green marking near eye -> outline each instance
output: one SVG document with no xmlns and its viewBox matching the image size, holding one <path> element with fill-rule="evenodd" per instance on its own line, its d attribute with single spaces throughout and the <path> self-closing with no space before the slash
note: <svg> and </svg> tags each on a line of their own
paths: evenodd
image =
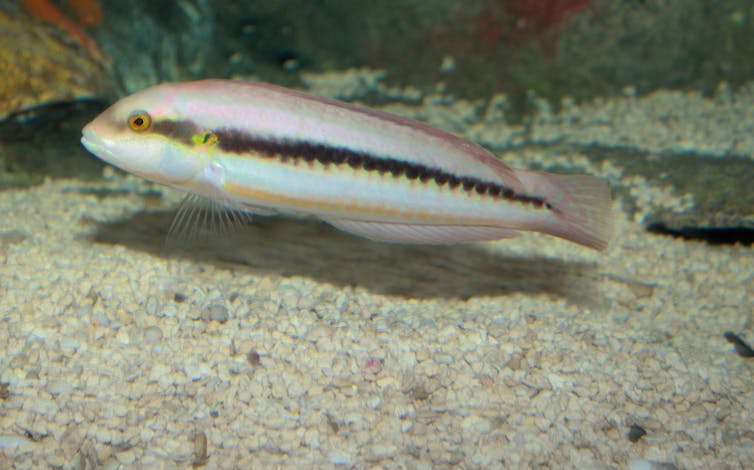
<svg viewBox="0 0 754 470">
<path fill-rule="evenodd" d="M 217 143 L 218 139 L 217 135 L 211 131 L 207 131 L 200 134 L 194 134 L 192 137 L 192 141 L 195 145 L 199 146 L 204 145 L 209 146 Z"/>
</svg>

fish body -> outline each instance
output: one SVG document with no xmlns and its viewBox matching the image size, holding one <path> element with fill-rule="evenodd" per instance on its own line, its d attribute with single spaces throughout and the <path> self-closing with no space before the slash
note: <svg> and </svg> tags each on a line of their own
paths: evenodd
<svg viewBox="0 0 754 470">
<path fill-rule="evenodd" d="M 605 180 L 585 175 L 558 175 L 509 167 L 482 147 L 421 122 L 268 84 L 213 79 L 194 82 L 160 84 L 124 98 L 112 105 L 83 129 L 82 144 L 96 156 L 128 172 L 214 201 L 229 208 L 261 214 L 278 213 L 315 216 L 349 232 L 386 242 L 449 243 L 493 240 L 517 235 L 521 231 L 540 231 L 597 249 L 606 248 L 610 232 L 610 190 Z"/>
</svg>

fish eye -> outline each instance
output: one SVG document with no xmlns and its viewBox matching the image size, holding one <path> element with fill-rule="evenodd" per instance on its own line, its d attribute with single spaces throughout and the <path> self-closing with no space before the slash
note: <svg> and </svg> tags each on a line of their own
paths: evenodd
<svg viewBox="0 0 754 470">
<path fill-rule="evenodd" d="M 128 119 L 128 124 L 130 128 L 134 131 L 138 132 L 142 132 L 148 130 L 152 123 L 152 118 L 147 112 L 143 111 L 139 111 L 130 115 Z"/>
</svg>

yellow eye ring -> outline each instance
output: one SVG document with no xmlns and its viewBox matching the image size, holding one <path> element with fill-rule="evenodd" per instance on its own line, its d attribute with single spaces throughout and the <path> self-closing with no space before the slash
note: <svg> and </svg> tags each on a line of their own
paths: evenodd
<svg viewBox="0 0 754 470">
<path fill-rule="evenodd" d="M 131 130 L 138 132 L 142 132 L 148 130 L 151 126 L 152 122 L 152 118 L 148 113 L 143 111 L 138 111 L 129 116 L 128 120 L 128 124 Z"/>
</svg>

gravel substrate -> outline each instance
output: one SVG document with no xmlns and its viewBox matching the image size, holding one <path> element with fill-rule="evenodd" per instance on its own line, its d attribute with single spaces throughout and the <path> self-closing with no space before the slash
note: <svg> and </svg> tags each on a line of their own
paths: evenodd
<svg viewBox="0 0 754 470">
<path fill-rule="evenodd" d="M 19 468 L 171 468 L 205 464 L 209 468 L 329 467 L 438 468 L 461 465 L 467 468 L 614 468 L 671 463 L 678 468 L 746 468 L 754 459 L 752 360 L 737 355 L 725 332 L 753 341 L 754 252 L 750 246 L 713 246 L 649 234 L 615 203 L 616 237 L 608 251 L 599 254 L 554 238 L 532 234 L 502 242 L 446 247 L 418 247 L 381 244 L 352 237 L 312 221 L 258 218 L 249 227 L 186 251 L 164 247 L 176 194 L 158 195 L 149 184 L 109 172 L 106 182 L 52 181 L 33 188 L 0 192 L 0 345 L 0 458 Z M 594 172 L 611 176 L 607 165 Z M 640 194 L 643 180 L 631 186 Z"/>
</svg>

